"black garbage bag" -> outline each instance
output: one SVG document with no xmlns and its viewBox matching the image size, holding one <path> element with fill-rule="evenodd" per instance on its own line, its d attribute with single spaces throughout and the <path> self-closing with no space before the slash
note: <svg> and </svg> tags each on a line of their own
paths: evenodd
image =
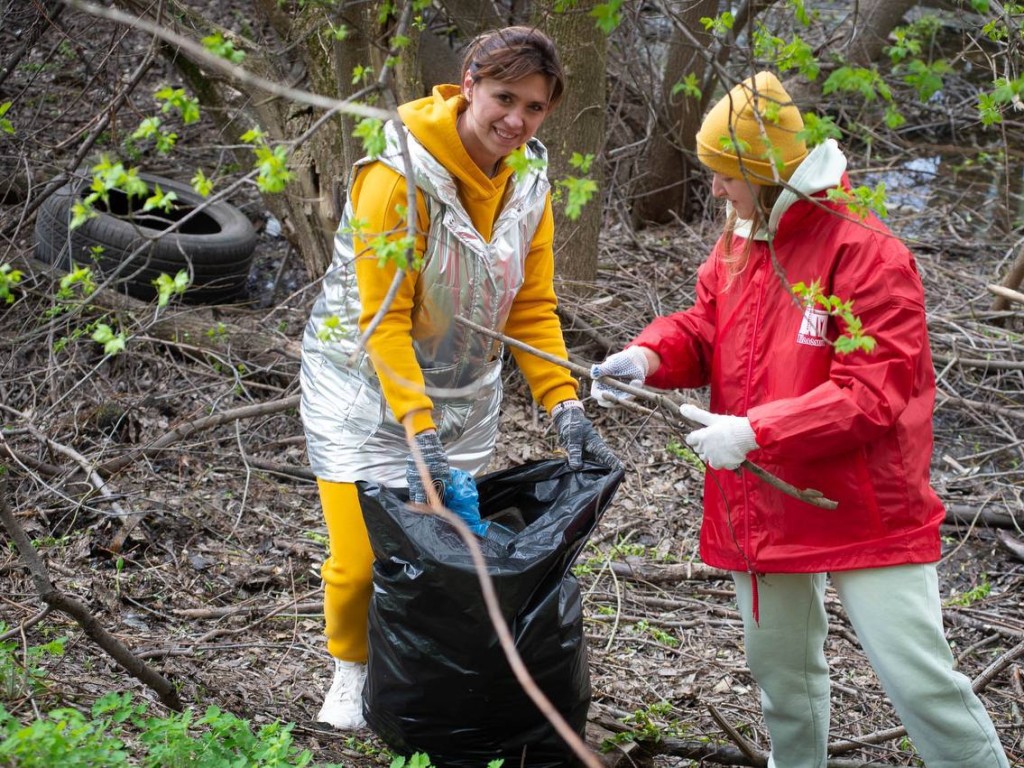
<svg viewBox="0 0 1024 768">
<path fill-rule="evenodd" d="M 401 754 L 426 753 L 438 768 L 485 768 L 490 760 L 504 758 L 506 767 L 547 768 L 576 764 L 575 756 L 519 684 L 508 663 L 488 615 L 469 550 L 456 531 L 440 517 L 407 509 L 404 492 L 369 483 L 357 484 L 375 559 L 369 621 L 368 675 L 363 699 L 366 722 L 390 748 Z M 624 476 L 622 471 L 591 464 L 572 472 L 564 461 L 548 460 L 493 473 L 477 479 L 482 518 L 522 519 L 527 526 L 505 543 L 478 538 L 504 616 L 523 662 L 541 690 L 575 731 L 583 736 L 592 691 L 578 583 L 569 570 Z"/>
</svg>

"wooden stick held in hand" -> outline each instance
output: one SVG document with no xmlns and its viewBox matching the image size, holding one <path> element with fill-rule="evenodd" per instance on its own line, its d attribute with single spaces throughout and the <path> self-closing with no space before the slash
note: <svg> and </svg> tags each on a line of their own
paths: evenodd
<svg viewBox="0 0 1024 768">
<path fill-rule="evenodd" d="M 640 386 L 633 386 L 608 377 L 599 377 L 602 382 L 640 398 L 654 402 L 658 408 L 651 409 L 629 400 L 619 403 L 623 407 L 634 412 L 650 415 L 657 411 L 665 417 L 692 429 L 705 426 L 684 418 L 679 412 L 680 403 L 668 395 Z M 744 460 L 740 467 L 785 494 L 821 509 L 834 510 L 839 505 L 815 489 L 800 489 L 782 480 L 749 460 Z M 582 378 L 593 379 L 588 367 L 551 355 L 512 338 L 488 329 L 460 316 L 455 316 L 456 322 L 468 328 L 545 360 L 566 368 Z"/>
</svg>

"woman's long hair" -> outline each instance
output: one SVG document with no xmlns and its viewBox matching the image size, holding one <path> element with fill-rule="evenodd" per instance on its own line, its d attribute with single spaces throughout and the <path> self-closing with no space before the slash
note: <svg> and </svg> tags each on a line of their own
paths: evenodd
<svg viewBox="0 0 1024 768">
<path fill-rule="evenodd" d="M 737 238 L 735 231 L 738 219 L 735 210 L 730 211 L 723 229 L 721 260 L 728 270 L 727 289 L 735 279 L 746 268 L 754 240 L 754 235 L 767 225 L 771 210 L 784 188 L 777 185 L 765 185 L 758 188 L 755 210 L 751 221 L 750 236 L 742 240 L 742 247 L 737 250 Z"/>
</svg>

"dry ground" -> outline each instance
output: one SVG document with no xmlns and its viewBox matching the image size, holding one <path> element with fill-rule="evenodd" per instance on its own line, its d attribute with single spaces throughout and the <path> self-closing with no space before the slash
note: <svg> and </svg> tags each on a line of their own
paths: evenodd
<svg viewBox="0 0 1024 768">
<path fill-rule="evenodd" d="M 59 588 L 81 600 L 101 623 L 157 670 L 176 682 L 189 706 L 216 705 L 260 723 L 278 719 L 297 723 L 296 738 L 321 760 L 355 765 L 388 762 L 371 754 L 381 746 L 369 732 L 353 739 L 317 731 L 311 723 L 328 679 L 328 661 L 322 646 L 319 573 L 325 530 L 306 466 L 298 413 L 272 406 L 294 395 L 296 362 L 282 355 L 274 366 L 240 368 L 230 345 L 213 357 L 188 344 L 142 334 L 129 353 L 105 362 L 83 341 L 55 353 L 53 343 L 70 329 L 39 318 L 52 299 L 51 276 L 40 271 L 28 278 L 28 295 L 2 313 L 4 446 L 11 475 L 6 496 Z M 593 719 L 606 728 L 643 709 L 666 741 L 649 748 L 657 765 L 682 765 L 699 740 L 731 745 L 715 715 L 757 746 L 766 745 L 756 688 L 745 666 L 730 582 L 699 571 L 689 577 L 679 564 L 695 563 L 700 510 L 701 472 L 673 450 L 683 435 L 667 422 L 589 406 L 589 414 L 628 466 L 626 479 L 580 560 L 594 692 Z M 949 635 L 964 673 L 984 678 L 982 693 L 1008 749 L 1021 756 L 1021 647 L 1024 625 L 1019 599 L 1024 567 L 989 524 L 1021 519 L 1018 425 L 1019 371 L 989 373 L 957 364 L 943 368 L 942 396 L 936 415 L 935 485 L 961 518 L 944 529 L 941 571 Z M 607 238 L 603 278 L 589 302 L 566 302 L 584 333 L 569 330 L 575 359 L 585 363 L 604 354 L 595 337 L 619 346 L 651 314 L 653 301 L 683 307 L 705 239 L 692 233 L 665 231 Z M 67 654 L 47 664 L 48 692 L 4 703 L 22 718 L 64 702 L 84 707 L 105 691 L 126 689 L 153 696 L 116 666 L 67 617 L 55 612 L 40 618 L 43 605 L 14 549 L 7 547 L 0 561 L 4 623 L 26 648 L 58 635 L 69 637 Z M 898 726 L 836 600 L 830 595 L 832 677 L 834 685 L 833 739 L 862 739 L 871 744 L 843 756 L 894 765 L 913 764 L 913 752 L 899 736 L 874 744 L 869 735 Z M 996 357 L 1012 353 L 969 302 L 986 300 L 975 286 L 966 299 L 955 295 L 972 282 L 964 265 L 935 254 L 921 257 L 934 305 L 962 308 L 934 319 L 937 357 L 949 353 L 940 328 L 957 316 L 958 338 Z M 546 420 L 530 404 L 518 372 L 510 371 L 497 467 L 553 454 L 554 440 Z M 185 435 L 107 475 L 103 499 L 77 470 L 119 460 L 189 421 L 259 403 L 267 410 Z M 313 291 L 305 290 L 266 310 L 218 309 L 217 320 L 250 329 L 281 328 L 283 338 L 296 338 Z M 282 258 L 282 248 L 266 241 L 267 258 Z M 948 280 L 950 270 L 964 272 L 962 281 Z"/>
</svg>

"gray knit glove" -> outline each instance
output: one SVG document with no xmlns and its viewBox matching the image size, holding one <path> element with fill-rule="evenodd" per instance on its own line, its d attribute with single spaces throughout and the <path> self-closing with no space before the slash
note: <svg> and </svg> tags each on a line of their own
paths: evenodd
<svg viewBox="0 0 1024 768">
<path fill-rule="evenodd" d="M 559 445 L 566 452 L 569 469 L 576 470 L 582 468 L 584 459 L 588 458 L 605 466 L 615 469 L 621 468 L 622 464 L 600 437 L 585 415 L 582 403 L 578 400 L 566 400 L 552 408 L 552 415 L 558 436 Z"/>
<path fill-rule="evenodd" d="M 590 373 L 592 380 L 590 393 L 601 407 L 612 407 L 632 399 L 633 395 L 600 380 L 602 376 L 612 378 L 635 387 L 641 386 L 648 375 L 648 361 L 640 347 L 634 346 L 613 354 L 601 363 L 592 365 Z"/>
<path fill-rule="evenodd" d="M 444 500 L 445 492 L 451 481 L 451 472 L 447 456 L 435 430 L 429 429 L 415 435 L 415 440 L 439 500 Z M 427 503 L 427 495 L 418 471 L 414 457 L 411 453 L 407 459 L 407 468 L 406 472 L 409 491 L 410 501 L 416 503 Z"/>
</svg>

